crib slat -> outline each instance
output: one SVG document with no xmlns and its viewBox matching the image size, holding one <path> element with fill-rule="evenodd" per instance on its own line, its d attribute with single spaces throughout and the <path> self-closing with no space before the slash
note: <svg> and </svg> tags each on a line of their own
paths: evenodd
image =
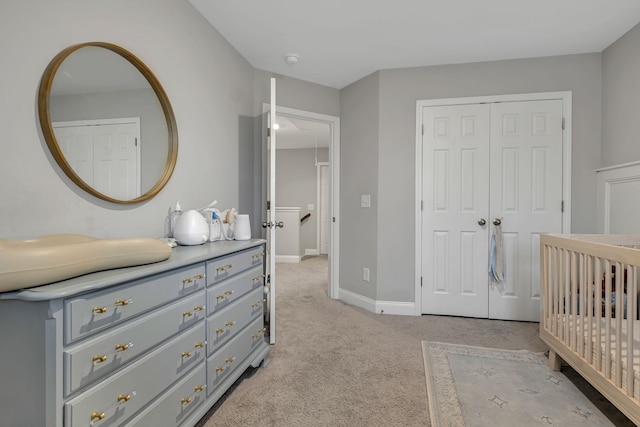
<svg viewBox="0 0 640 427">
<path fill-rule="evenodd" d="M 627 338 L 626 346 L 627 350 L 626 371 L 626 377 L 625 381 L 627 390 L 627 396 L 634 396 L 634 385 L 635 381 L 634 368 L 635 351 L 634 344 L 634 330 L 635 308 L 634 302 L 636 298 L 627 297 L 626 306 L 626 326 Z M 627 287 L 627 295 L 638 295 L 635 293 L 636 283 L 636 274 L 637 268 L 630 265 L 626 271 L 627 280 L 625 284 Z"/>
<path fill-rule="evenodd" d="M 596 282 L 595 294 L 596 336 L 596 356 L 595 354 L 596 369 L 598 372 L 602 372 L 602 330 L 602 305 L 601 278 L 603 274 L 602 264 L 603 260 L 599 257 L 596 259 L 595 274 Z"/>
<path fill-rule="evenodd" d="M 622 278 L 624 275 L 623 269 L 624 267 L 621 263 L 617 262 L 615 264 L 616 269 L 615 280 L 616 297 L 615 314 L 615 338 L 614 336 L 615 344 L 615 376 L 614 381 L 617 387 L 622 387 L 622 346 L 623 342 L 622 331 L 622 320 L 623 314 L 622 309 L 624 305 L 620 300 L 620 291 L 623 287 Z"/>
<path fill-rule="evenodd" d="M 611 270 L 611 265 L 609 260 L 605 260 L 605 336 L 605 369 L 604 367 L 605 378 L 610 379 L 612 374 L 611 371 L 611 278 L 610 274 Z"/>
<path fill-rule="evenodd" d="M 564 250 L 563 262 L 562 271 L 564 274 L 563 282 L 565 286 L 561 287 L 565 290 L 561 302 L 564 302 L 564 307 L 565 320 L 568 317 L 565 316 L 570 316 L 570 300 L 567 298 L 570 298 L 570 279 L 571 267 L 570 260 L 570 251 Z M 571 349 L 570 334 L 570 322 L 566 321 L 564 323 L 564 343 Z"/>
<path fill-rule="evenodd" d="M 570 292 L 570 314 L 572 319 L 574 319 L 570 333 L 570 347 L 572 351 L 577 352 L 577 330 L 579 326 L 577 303 L 577 255 L 575 251 L 570 251 Z M 568 325 L 571 322 L 567 322 Z"/>
<path fill-rule="evenodd" d="M 593 303 L 595 287 L 591 285 L 594 284 L 593 268 L 594 268 L 592 256 L 588 255 L 587 260 L 586 271 L 587 277 L 586 281 L 588 289 L 586 294 L 587 304 L 587 314 L 588 314 L 586 350 L 585 350 L 587 362 L 592 365 L 594 364 L 593 356 L 593 329 L 594 325 L 592 320 L 594 311 Z"/>
</svg>

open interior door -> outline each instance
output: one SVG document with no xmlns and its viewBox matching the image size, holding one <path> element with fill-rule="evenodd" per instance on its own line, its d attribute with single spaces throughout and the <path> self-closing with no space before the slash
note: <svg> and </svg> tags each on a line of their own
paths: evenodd
<svg viewBox="0 0 640 427">
<path fill-rule="evenodd" d="M 276 121 L 276 79 L 271 77 L 270 84 L 270 107 L 268 116 L 267 131 L 267 187 L 266 220 L 263 225 L 266 229 L 267 250 L 266 253 L 266 285 L 268 289 L 267 300 L 269 332 L 269 344 L 275 344 L 276 318 L 275 319 L 276 289 L 275 254 L 276 228 L 275 190 L 276 178 L 275 174 L 276 168 L 276 133 L 274 125 Z"/>
</svg>

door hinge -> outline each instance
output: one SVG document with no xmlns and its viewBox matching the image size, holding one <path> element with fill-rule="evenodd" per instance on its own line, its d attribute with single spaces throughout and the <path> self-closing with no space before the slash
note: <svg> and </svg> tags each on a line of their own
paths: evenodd
<svg viewBox="0 0 640 427">
<path fill-rule="evenodd" d="M 271 135 L 271 130 L 268 126 L 267 131 L 267 137 L 270 137 Z"/>
<path fill-rule="evenodd" d="M 266 283 L 268 284 L 272 283 L 271 282 L 270 274 L 267 274 L 266 279 Z"/>
<path fill-rule="evenodd" d="M 423 284 L 423 279 L 421 275 L 420 280 L 420 285 L 422 288 Z"/>
<path fill-rule="evenodd" d="M 424 124 L 422 124 L 421 127 L 421 133 L 424 137 Z"/>
<path fill-rule="evenodd" d="M 564 131 L 565 127 L 565 118 L 562 118 L 562 128 Z"/>
<path fill-rule="evenodd" d="M 137 137 L 134 139 L 135 143 L 134 143 L 137 148 L 138 144 L 138 138 Z"/>
<path fill-rule="evenodd" d="M 270 210 L 271 208 L 270 201 L 268 201 L 267 200 L 266 205 L 267 210 Z"/>
<path fill-rule="evenodd" d="M 332 217 L 332 222 L 336 223 L 334 222 L 336 222 L 336 218 L 334 217 Z"/>
<path fill-rule="evenodd" d="M 564 200 L 562 200 L 561 203 L 561 211 L 563 214 L 564 210 Z"/>
<path fill-rule="evenodd" d="M 424 202 L 422 199 L 421 202 L 420 210 L 423 211 L 424 203 Z"/>
</svg>

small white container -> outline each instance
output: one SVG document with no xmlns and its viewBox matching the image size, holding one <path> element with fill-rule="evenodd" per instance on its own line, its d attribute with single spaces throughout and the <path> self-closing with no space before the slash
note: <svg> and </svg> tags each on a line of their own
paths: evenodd
<svg viewBox="0 0 640 427">
<path fill-rule="evenodd" d="M 236 221 L 235 226 L 235 240 L 251 240 L 251 232 L 249 214 L 237 214 L 235 221 Z"/>
</svg>

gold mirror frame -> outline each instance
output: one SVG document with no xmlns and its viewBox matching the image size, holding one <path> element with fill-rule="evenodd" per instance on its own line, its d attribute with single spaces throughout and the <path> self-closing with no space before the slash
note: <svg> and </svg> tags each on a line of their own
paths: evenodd
<svg viewBox="0 0 640 427">
<path fill-rule="evenodd" d="M 55 56 L 46 68 L 41 81 L 38 93 L 38 111 L 39 119 L 44 138 L 53 157 L 64 172 L 71 180 L 83 190 L 96 197 L 110 202 L 122 204 L 131 204 L 141 202 L 152 198 L 164 187 L 172 175 L 177 161 L 178 143 L 177 127 L 174 114 L 167 95 L 158 80 L 149 68 L 138 58 L 134 54 L 119 46 L 113 44 L 101 42 L 89 42 L 71 46 L 65 49 Z M 67 161 L 57 141 L 51 120 L 50 107 L 50 93 L 56 73 L 65 59 L 75 51 L 88 46 L 105 48 L 121 56 L 135 67 L 143 76 L 147 80 L 157 97 L 165 117 L 168 136 L 168 153 L 165 167 L 158 181 L 145 193 L 136 198 L 128 200 L 115 199 L 96 190 L 79 177 Z"/>
</svg>

